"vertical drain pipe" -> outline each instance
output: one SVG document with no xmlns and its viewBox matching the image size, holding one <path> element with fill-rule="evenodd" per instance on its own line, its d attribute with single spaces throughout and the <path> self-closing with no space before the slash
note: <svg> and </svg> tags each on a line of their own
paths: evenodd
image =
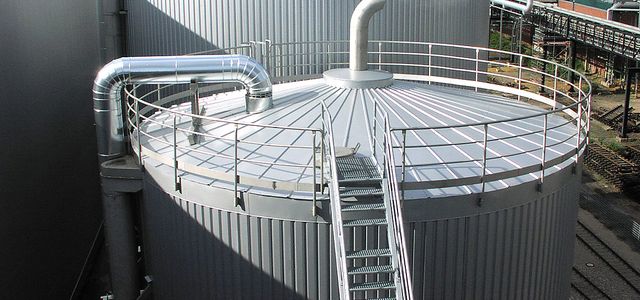
<svg viewBox="0 0 640 300">
<path fill-rule="evenodd" d="M 137 257 L 137 245 L 135 239 L 133 211 L 131 198 L 134 193 L 141 190 L 141 173 L 137 164 L 127 153 L 123 115 L 122 89 L 129 84 L 172 84 L 237 82 L 243 84 L 247 90 L 246 101 L 246 112 L 251 113 L 261 112 L 272 107 L 272 85 L 268 74 L 262 66 L 250 57 L 238 55 L 212 56 L 142 57 L 117 59 L 106 65 L 98 74 L 95 80 L 93 90 L 94 109 L 103 194 L 103 212 L 105 219 L 105 233 L 113 293 L 116 300 L 134 300 L 139 296 Z"/>
<path fill-rule="evenodd" d="M 350 26 L 350 71 L 366 71 L 368 68 L 368 34 L 370 21 L 374 14 L 383 9 L 386 3 L 386 0 L 363 0 L 355 9 L 352 16 Z"/>
<path fill-rule="evenodd" d="M 111 285 L 112 291 L 115 299 L 129 300 L 138 298 L 139 293 L 138 283 L 139 277 L 137 263 L 137 247 L 135 237 L 132 204 L 131 200 L 132 196 L 128 193 L 111 191 L 103 191 L 103 211 L 105 222 L 105 237 L 109 262 Z"/>
</svg>

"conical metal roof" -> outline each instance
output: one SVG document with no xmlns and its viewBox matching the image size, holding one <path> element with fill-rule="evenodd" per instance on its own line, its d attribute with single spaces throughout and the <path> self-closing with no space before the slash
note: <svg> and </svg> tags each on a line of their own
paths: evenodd
<svg viewBox="0 0 640 300">
<path fill-rule="evenodd" d="M 396 80 L 391 87 L 376 89 L 345 89 L 327 85 L 322 78 L 306 81 L 274 85 L 273 91 L 274 108 L 258 114 L 246 114 L 244 110 L 244 91 L 224 93 L 201 99 L 209 117 L 238 122 L 238 140 L 245 141 L 238 144 L 238 157 L 246 160 L 238 165 L 238 176 L 277 183 L 300 184 L 310 184 L 313 179 L 313 151 L 308 148 L 313 142 L 313 133 L 262 126 L 275 126 L 322 129 L 320 101 L 324 101 L 332 115 L 336 147 L 360 147 L 356 155 L 373 156 L 373 123 L 381 121 L 383 112 L 387 114 L 397 143 L 396 161 L 401 162 L 406 151 L 405 163 L 414 167 L 406 168 L 405 179 L 406 183 L 423 184 L 463 178 L 482 174 L 484 122 L 498 122 L 490 125 L 487 138 L 487 174 L 521 169 L 541 163 L 545 109 L 496 95 L 460 89 Z M 201 144 L 190 146 L 186 132 L 176 133 L 177 155 L 183 164 L 226 173 L 231 172 L 234 166 L 229 159 L 234 153 L 235 124 L 205 120 L 201 131 L 208 133 Z M 173 157 L 173 118 L 167 111 L 156 114 L 143 124 L 143 146 L 162 156 Z M 559 116 L 548 115 L 546 160 L 574 154 L 576 147 L 575 125 Z M 475 193 L 480 191 L 479 183 L 455 187 L 420 189 L 410 192 L 405 196 L 419 198 Z M 525 172 L 523 176 L 487 183 L 485 189 L 492 190 L 539 179 L 535 173 Z M 206 184 L 225 186 L 230 184 L 210 177 L 185 173 L 183 179 L 196 181 Z M 192 118 L 178 115 L 176 123 L 179 130 L 189 130 Z M 187 103 L 171 109 L 188 113 L 191 109 Z M 279 196 L 292 196 L 291 192 L 268 191 Z M 259 164 L 262 161 L 272 161 L 281 165 Z M 173 166 L 167 165 L 166 170 L 173 172 Z M 559 170 L 564 165 L 556 165 L 554 169 Z M 434 128 L 402 131 L 404 129 Z M 374 120 L 374 110 L 378 118 Z"/>
</svg>

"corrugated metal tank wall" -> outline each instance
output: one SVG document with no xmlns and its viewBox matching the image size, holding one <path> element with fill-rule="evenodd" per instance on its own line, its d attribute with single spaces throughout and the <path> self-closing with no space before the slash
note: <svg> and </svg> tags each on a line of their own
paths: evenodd
<svg viewBox="0 0 640 300">
<path fill-rule="evenodd" d="M 187 200 L 188 196 L 177 196 L 164 191 L 173 191 L 170 178 L 155 172 L 145 178 L 143 207 L 145 255 L 149 273 L 154 277 L 154 297 L 160 299 L 338 299 L 331 226 L 323 221 L 308 221 L 308 203 L 299 220 L 267 216 L 281 213 L 281 208 L 268 208 L 274 204 L 295 207 L 293 199 L 261 199 L 267 203 L 251 215 L 244 211 L 230 211 L 226 208 L 213 208 L 230 201 L 232 192 L 202 186 L 198 194 L 207 196 Z M 568 168 L 547 177 L 544 193 L 536 192 L 536 182 L 482 195 L 486 204 L 477 207 L 477 195 L 437 199 L 412 200 L 405 204 L 407 236 L 416 299 L 568 299 L 570 271 L 572 267 L 579 178 Z M 346 231 L 347 249 L 353 243 L 366 244 L 385 243 L 386 237 L 375 228 Z M 199 188 L 194 185 L 188 188 L 193 191 Z"/>
<path fill-rule="evenodd" d="M 322 41 L 347 41 L 349 37 L 349 27 L 350 17 L 359 0 L 199 0 L 195 1 L 155 0 L 136 1 L 128 0 L 126 4 L 127 15 L 127 52 L 128 56 L 175 55 L 235 47 L 250 41 L 263 41 L 270 40 L 275 43 Z M 370 30 L 370 39 L 405 41 L 449 43 L 484 47 L 488 45 L 489 27 L 489 0 L 395 0 L 388 2 L 385 8 L 373 18 Z M 330 68 L 346 67 L 347 63 L 324 66 L 326 62 L 348 61 L 348 43 L 328 46 L 321 44 L 289 46 L 277 46 L 272 49 L 272 55 L 280 55 L 269 64 L 268 70 L 272 76 L 285 77 L 291 75 L 320 74 Z M 332 56 L 323 56 L 321 69 L 313 68 L 274 68 L 274 65 L 283 66 L 312 64 L 321 65 L 315 55 L 293 58 L 292 53 L 315 53 L 319 52 L 346 52 Z M 443 58 L 435 57 L 432 64 L 470 70 L 475 68 L 475 63 L 458 60 L 454 62 Z M 375 63 L 379 57 L 385 62 L 409 63 L 422 58 L 404 58 L 393 55 L 372 55 L 369 60 Z M 434 69 L 432 75 L 468 79 L 473 79 L 473 74 L 457 71 Z M 426 71 L 412 67 L 386 66 L 385 70 L 395 73 L 419 74 Z M 433 54 L 472 57 L 476 54 L 465 50 L 453 51 L 449 48 L 445 51 L 436 47 Z M 380 49 L 386 52 L 416 50 L 410 45 L 397 45 Z M 167 92 L 178 92 L 181 88 L 171 88 Z M 249 55 L 248 51 L 239 51 L 239 54 Z M 374 45 L 369 51 L 380 50 Z"/>
<path fill-rule="evenodd" d="M 311 41 L 348 40 L 350 15 L 359 1 L 355 0 L 332 0 L 328 1 L 308 0 L 204 0 L 191 1 L 159 0 L 136 1 L 129 0 L 127 4 L 128 16 L 128 54 L 133 55 L 165 55 L 184 54 L 213 49 L 232 47 L 248 41 L 262 41 L 269 39 L 277 43 Z M 372 39 L 438 42 L 480 46 L 487 46 L 489 22 L 488 10 L 489 0 L 453 0 L 443 1 L 421 0 L 389 0 L 386 8 L 374 18 L 371 27 Z"/>
</svg>

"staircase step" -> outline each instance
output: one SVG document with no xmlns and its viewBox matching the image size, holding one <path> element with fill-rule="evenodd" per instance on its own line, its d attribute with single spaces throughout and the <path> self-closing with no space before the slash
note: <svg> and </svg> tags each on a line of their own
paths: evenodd
<svg viewBox="0 0 640 300">
<path fill-rule="evenodd" d="M 358 178 L 339 179 L 338 184 L 342 187 L 354 186 L 359 187 L 374 187 L 379 186 L 382 179 L 381 177 L 361 177 L 363 178 L 358 177 Z"/>
<path fill-rule="evenodd" d="M 352 284 L 351 288 L 350 286 L 350 291 L 361 291 L 372 290 L 391 289 L 395 289 L 396 285 L 392 282 L 382 281 L 384 282 L 372 282 L 358 283 Z"/>
<path fill-rule="evenodd" d="M 372 266 L 368 266 L 356 267 L 349 268 L 348 273 L 350 275 L 363 274 L 384 273 L 391 273 L 394 271 L 392 266 L 390 265 L 376 265 Z"/>
<path fill-rule="evenodd" d="M 336 159 L 336 163 L 338 168 L 338 172 L 339 178 L 344 179 L 371 178 L 379 178 L 380 175 L 376 166 L 372 159 L 368 157 L 342 157 Z"/>
<path fill-rule="evenodd" d="M 348 259 L 368 258 L 373 257 L 387 257 L 391 256 L 391 252 L 390 249 L 368 249 L 355 251 L 351 251 L 347 252 L 346 257 Z"/>
<path fill-rule="evenodd" d="M 380 218 L 382 219 L 360 219 L 345 221 L 343 222 L 343 226 L 346 227 L 366 226 L 379 225 L 383 225 L 387 224 L 386 219 Z"/>
<path fill-rule="evenodd" d="M 340 196 L 343 197 L 347 197 L 368 196 L 380 196 L 384 194 L 382 189 L 380 188 L 347 188 L 345 189 L 340 191 Z"/>
<path fill-rule="evenodd" d="M 366 204 L 357 204 L 345 205 L 341 208 L 343 212 L 358 211 L 380 210 L 385 210 L 385 206 L 384 203 L 370 203 Z"/>
</svg>

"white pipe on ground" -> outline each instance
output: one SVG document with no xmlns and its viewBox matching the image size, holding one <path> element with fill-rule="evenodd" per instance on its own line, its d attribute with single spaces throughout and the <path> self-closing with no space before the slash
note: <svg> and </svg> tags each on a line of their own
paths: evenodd
<svg viewBox="0 0 640 300">
<path fill-rule="evenodd" d="M 525 14 L 529 12 L 533 7 L 533 0 L 491 0 L 491 2 L 495 5 L 501 5 L 506 8 L 516 9 L 517 10 L 521 11 L 522 14 Z"/>
</svg>

